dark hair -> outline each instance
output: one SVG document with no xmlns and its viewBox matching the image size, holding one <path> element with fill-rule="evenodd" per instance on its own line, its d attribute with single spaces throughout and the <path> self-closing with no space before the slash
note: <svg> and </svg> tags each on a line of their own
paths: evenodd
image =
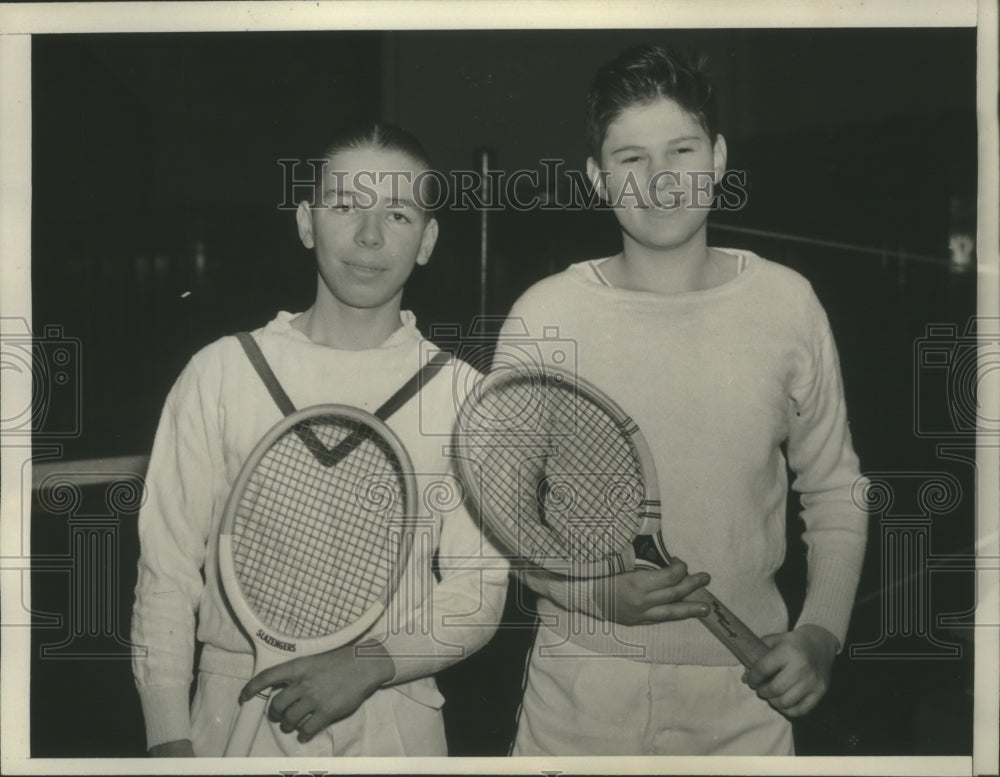
<svg viewBox="0 0 1000 777">
<path fill-rule="evenodd" d="M 718 132 L 714 89 L 706 71 L 707 59 L 703 56 L 689 57 L 677 51 L 661 46 L 648 44 L 626 50 L 613 60 L 604 65 L 596 74 L 589 93 L 587 108 L 587 136 L 593 158 L 599 161 L 601 148 L 610 125 L 622 112 L 633 105 L 648 103 L 660 97 L 670 98 L 699 122 L 714 145 Z"/>
<path fill-rule="evenodd" d="M 430 171 L 434 169 L 428 155 L 420 141 L 410 132 L 397 125 L 379 121 L 365 121 L 346 126 L 336 131 L 329 140 L 322 156 L 328 161 L 336 154 L 342 151 L 373 147 L 380 150 L 400 152 L 408 156 L 419 165 Z M 426 217 L 430 217 L 430 209 L 420 205 L 419 209 Z"/>
<path fill-rule="evenodd" d="M 422 145 L 413 134 L 394 124 L 377 121 L 367 121 L 346 127 L 335 133 L 328 143 L 323 155 L 328 158 L 343 150 L 360 148 L 370 146 L 385 150 L 398 151 L 406 154 L 428 169 L 432 168 L 429 156 Z"/>
</svg>

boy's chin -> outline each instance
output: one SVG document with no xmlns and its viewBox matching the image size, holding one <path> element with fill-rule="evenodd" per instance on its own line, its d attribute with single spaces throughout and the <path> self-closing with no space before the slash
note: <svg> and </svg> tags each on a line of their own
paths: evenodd
<svg viewBox="0 0 1000 777">
<path fill-rule="evenodd" d="M 679 212 L 671 216 L 654 216 L 650 219 L 642 219 L 641 224 L 631 220 L 619 219 L 619 224 L 623 232 L 636 244 L 648 250 L 661 251 L 669 251 L 689 245 L 693 242 L 705 240 L 706 219 L 692 221 L 689 214 Z"/>
<path fill-rule="evenodd" d="M 658 252 L 671 252 L 691 245 L 699 240 L 697 229 L 692 231 L 686 231 L 682 234 L 678 233 L 666 234 L 654 234 L 635 232 L 628 233 L 631 239 L 637 246 L 649 251 Z"/>
<path fill-rule="evenodd" d="M 338 305 L 348 309 L 359 310 L 376 310 L 394 306 L 398 308 L 401 298 L 401 292 L 390 293 L 386 290 L 362 289 L 346 289 L 342 288 L 335 291 L 328 291 Z"/>
</svg>

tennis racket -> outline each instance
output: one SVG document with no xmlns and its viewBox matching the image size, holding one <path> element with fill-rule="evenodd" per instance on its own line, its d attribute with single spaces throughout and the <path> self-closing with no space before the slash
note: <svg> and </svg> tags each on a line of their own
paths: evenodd
<svg viewBox="0 0 1000 777">
<path fill-rule="evenodd" d="M 415 485 L 412 464 L 397 436 L 377 417 L 349 406 L 319 405 L 289 414 L 266 434 L 245 462 L 230 494 L 221 524 L 218 555 L 221 580 L 234 614 L 253 642 L 255 654 L 254 674 L 298 656 L 324 652 L 350 643 L 368 630 L 381 615 L 393 595 L 412 546 Z M 242 704 L 225 752 L 226 756 L 247 756 L 265 712 L 269 690 Z"/>
<path fill-rule="evenodd" d="M 608 397 L 585 381 L 558 368 L 498 369 L 484 378 L 461 407 L 455 442 L 459 471 L 488 528 L 509 554 L 545 570 L 573 577 L 606 577 L 637 568 L 657 569 L 672 563 L 660 534 L 661 506 L 653 457 L 636 423 Z M 689 593 L 685 600 L 708 603 L 711 613 L 698 619 L 748 668 L 770 648 L 704 587 Z"/>
</svg>

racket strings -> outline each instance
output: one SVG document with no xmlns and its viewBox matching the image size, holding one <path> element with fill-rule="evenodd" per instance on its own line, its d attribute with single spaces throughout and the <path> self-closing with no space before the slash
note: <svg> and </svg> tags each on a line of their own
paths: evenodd
<svg viewBox="0 0 1000 777">
<path fill-rule="evenodd" d="M 514 379 L 501 380 L 485 388 L 470 422 L 463 424 L 463 435 L 476 449 L 483 500 L 493 509 L 487 510 L 502 524 L 492 527 L 521 555 L 532 560 L 569 558 L 581 562 L 597 561 L 621 550 L 640 529 L 644 492 L 642 471 L 638 456 L 621 421 L 565 381 Z"/>
<path fill-rule="evenodd" d="M 311 432 L 328 450 L 349 439 L 348 451 L 331 465 L 309 448 L 295 426 L 279 438 L 262 457 L 250 478 L 234 515 L 234 566 L 242 592 L 262 622 L 276 631 L 301 639 L 338 631 L 356 620 L 384 595 L 393 582 L 401 546 L 398 530 L 405 516 L 405 483 L 398 458 L 372 429 L 352 419 L 326 416 L 307 420 Z"/>
</svg>

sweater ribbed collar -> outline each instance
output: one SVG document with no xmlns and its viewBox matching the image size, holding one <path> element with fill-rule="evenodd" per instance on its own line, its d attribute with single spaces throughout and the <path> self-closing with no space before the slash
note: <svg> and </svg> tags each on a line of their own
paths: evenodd
<svg viewBox="0 0 1000 777">
<path fill-rule="evenodd" d="M 417 328 L 415 315 L 410 310 L 400 310 L 401 327 L 396 330 L 382 343 L 374 349 L 369 350 L 385 349 L 408 345 L 421 338 L 422 336 Z M 303 333 L 291 326 L 291 321 L 302 313 L 294 313 L 286 311 L 279 311 L 273 320 L 266 325 L 264 331 L 265 333 L 290 337 L 306 343 L 312 342 Z"/>
</svg>

